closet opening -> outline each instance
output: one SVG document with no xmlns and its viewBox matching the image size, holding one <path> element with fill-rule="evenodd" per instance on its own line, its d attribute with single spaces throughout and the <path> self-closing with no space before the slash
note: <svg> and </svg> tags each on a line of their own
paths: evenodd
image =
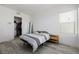
<svg viewBox="0 0 79 59">
<path fill-rule="evenodd" d="M 21 34 L 22 36 L 22 18 L 20 17 L 14 16 L 14 36 L 15 38 L 20 36 Z"/>
</svg>

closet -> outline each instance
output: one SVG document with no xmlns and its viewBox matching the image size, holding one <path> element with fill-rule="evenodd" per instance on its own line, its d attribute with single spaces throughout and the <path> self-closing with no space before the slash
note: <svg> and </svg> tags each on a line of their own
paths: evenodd
<svg viewBox="0 0 79 59">
<path fill-rule="evenodd" d="M 22 33 L 22 26 L 21 28 L 22 22 L 22 18 L 20 17 L 14 16 L 14 35 L 15 37 L 19 37 Z"/>
</svg>

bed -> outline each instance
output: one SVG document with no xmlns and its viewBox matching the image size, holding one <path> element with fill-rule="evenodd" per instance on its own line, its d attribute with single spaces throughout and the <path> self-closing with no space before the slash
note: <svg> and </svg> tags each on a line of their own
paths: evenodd
<svg viewBox="0 0 79 59">
<path fill-rule="evenodd" d="M 48 33 L 42 32 L 37 32 L 39 33 L 26 34 L 21 35 L 20 38 L 21 40 L 26 42 L 27 43 L 28 43 L 32 46 L 33 50 L 33 52 L 35 52 L 41 44 L 42 44 L 49 40 L 50 37 Z"/>
</svg>

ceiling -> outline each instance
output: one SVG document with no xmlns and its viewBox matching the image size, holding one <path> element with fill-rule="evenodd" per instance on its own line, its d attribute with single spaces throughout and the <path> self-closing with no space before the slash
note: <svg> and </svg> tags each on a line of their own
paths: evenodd
<svg viewBox="0 0 79 59">
<path fill-rule="evenodd" d="M 35 15 L 36 14 L 37 15 L 38 13 L 41 13 L 48 10 L 51 10 L 52 8 L 60 7 L 60 6 L 63 6 L 63 4 L 3 4 L 3 6 L 5 6 L 10 8 L 19 11 L 20 12 L 26 13 L 32 16 L 32 15 Z M 67 5 L 69 6 L 68 4 L 66 4 L 66 7 Z M 65 5 L 65 4 L 64 5 Z"/>
<path fill-rule="evenodd" d="M 58 6 L 59 5 L 53 4 L 4 4 L 3 6 L 9 7 L 9 8 L 17 10 L 20 12 L 26 13 L 32 15 L 42 12 L 51 8 Z"/>
</svg>

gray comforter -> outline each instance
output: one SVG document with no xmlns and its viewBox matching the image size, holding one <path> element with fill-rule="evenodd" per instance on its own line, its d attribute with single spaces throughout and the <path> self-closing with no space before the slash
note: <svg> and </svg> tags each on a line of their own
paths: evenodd
<svg viewBox="0 0 79 59">
<path fill-rule="evenodd" d="M 40 45 L 48 40 L 49 40 L 49 34 L 44 33 L 40 33 L 38 34 L 25 34 L 20 36 L 20 38 L 28 42 L 33 48 L 33 52 L 35 52 Z"/>
</svg>

